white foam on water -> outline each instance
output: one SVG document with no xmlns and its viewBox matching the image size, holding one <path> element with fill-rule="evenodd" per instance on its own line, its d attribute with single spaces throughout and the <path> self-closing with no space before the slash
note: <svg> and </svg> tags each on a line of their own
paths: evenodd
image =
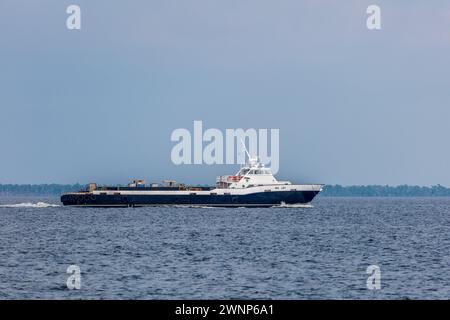
<svg viewBox="0 0 450 320">
<path fill-rule="evenodd" d="M 174 205 L 170 206 L 166 206 L 168 207 L 183 208 L 194 208 L 211 209 L 223 209 L 220 207 L 214 206 L 196 205 Z"/>
<path fill-rule="evenodd" d="M 275 206 L 272 207 L 274 208 L 311 208 L 315 207 L 311 204 L 310 203 L 306 204 L 282 204 Z"/>
<path fill-rule="evenodd" d="M 7 208 L 41 208 L 56 207 L 60 207 L 60 205 L 53 204 L 42 202 L 33 203 L 27 202 L 28 203 L 10 204 L 4 204 L 0 205 L 0 207 Z"/>
</svg>

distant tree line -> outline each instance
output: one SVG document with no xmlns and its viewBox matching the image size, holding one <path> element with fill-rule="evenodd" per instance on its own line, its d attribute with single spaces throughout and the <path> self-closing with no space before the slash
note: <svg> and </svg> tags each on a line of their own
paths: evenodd
<svg viewBox="0 0 450 320">
<path fill-rule="evenodd" d="M 445 187 L 438 184 L 432 187 L 403 185 L 397 186 L 384 186 L 378 185 L 356 186 L 326 185 L 320 195 L 327 197 L 339 197 L 343 196 L 356 197 L 397 197 L 420 196 L 428 197 L 431 196 L 450 196 L 450 188 Z M 59 195 L 66 192 L 72 192 L 87 188 L 86 185 L 80 184 L 65 185 L 59 184 L 37 184 L 31 185 L 19 184 L 0 184 L 0 195 Z"/>
<path fill-rule="evenodd" d="M 352 186 L 330 185 L 325 186 L 323 190 L 320 194 L 321 196 L 336 197 L 342 196 L 371 197 L 418 197 L 425 196 L 423 197 L 438 196 L 450 196 L 450 188 L 445 187 L 438 184 L 430 187 L 422 186 L 412 186 L 408 185 L 390 186 L 373 185 L 361 186 Z"/>
<path fill-rule="evenodd" d="M 54 184 L 19 184 L 0 184 L 0 195 L 59 195 L 63 193 L 68 192 L 78 191 L 85 188 L 87 185 L 77 184 L 70 185 Z"/>
</svg>

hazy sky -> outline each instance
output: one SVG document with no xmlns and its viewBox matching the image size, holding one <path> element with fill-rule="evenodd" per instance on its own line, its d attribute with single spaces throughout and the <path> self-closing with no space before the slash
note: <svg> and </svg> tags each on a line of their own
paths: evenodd
<svg viewBox="0 0 450 320">
<path fill-rule="evenodd" d="M 202 120 L 205 128 L 280 128 L 280 166 L 279 177 L 297 182 L 318 182 L 330 184 L 450 184 L 450 2 L 414 0 L 405 1 L 323 0 L 194 0 L 122 1 L 0 0 L 0 183 L 73 183 L 77 182 L 126 183 L 131 178 L 145 178 L 151 181 L 171 178 L 190 183 L 214 183 L 216 175 L 233 173 L 238 166 L 173 165 L 169 155 L 175 143 L 170 141 L 171 132 L 177 128 L 193 129 L 193 120 Z M 66 28 L 66 7 L 77 3 L 82 9 L 82 29 L 74 32 Z M 366 27 L 366 9 L 371 3 L 381 6 L 382 30 L 370 32 Z"/>
</svg>

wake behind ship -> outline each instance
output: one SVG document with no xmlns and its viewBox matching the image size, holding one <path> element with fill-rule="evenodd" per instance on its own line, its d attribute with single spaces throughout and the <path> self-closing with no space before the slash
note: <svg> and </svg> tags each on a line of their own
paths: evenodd
<svg viewBox="0 0 450 320">
<path fill-rule="evenodd" d="M 249 158 L 249 161 L 233 176 L 218 176 L 215 186 L 208 187 L 188 186 L 184 184 L 178 184 L 172 180 L 166 180 L 159 184 L 146 185 L 143 180 L 135 180 L 126 187 L 116 187 L 106 186 L 98 187 L 92 182 L 87 189 L 79 192 L 64 193 L 61 197 L 61 202 L 66 206 L 113 207 L 135 207 L 169 205 L 203 206 L 222 207 L 268 207 L 284 205 L 307 204 L 322 190 L 323 184 L 293 184 L 288 181 L 277 181 L 270 169 L 259 163 L 257 158 Z"/>
</svg>

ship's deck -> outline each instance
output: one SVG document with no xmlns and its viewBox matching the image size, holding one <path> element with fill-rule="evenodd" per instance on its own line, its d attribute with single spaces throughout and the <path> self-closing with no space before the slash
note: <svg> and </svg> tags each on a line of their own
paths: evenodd
<svg viewBox="0 0 450 320">
<path fill-rule="evenodd" d="M 209 191 L 215 188 L 211 186 L 147 186 L 127 187 L 129 186 L 124 187 L 120 186 L 121 187 L 107 186 L 101 186 L 95 189 L 97 191 L 175 191 L 179 190 L 188 191 Z"/>
</svg>

